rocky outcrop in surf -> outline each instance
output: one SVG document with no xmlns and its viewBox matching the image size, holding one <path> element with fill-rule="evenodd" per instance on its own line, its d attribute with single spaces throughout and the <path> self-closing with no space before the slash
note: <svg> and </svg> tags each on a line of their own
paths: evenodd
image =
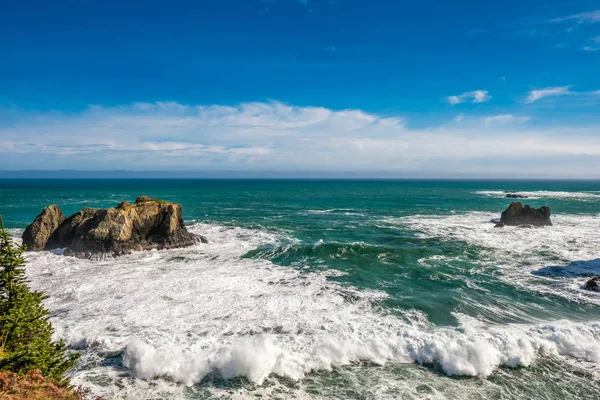
<svg viewBox="0 0 600 400">
<path fill-rule="evenodd" d="M 27 227 L 23 236 L 23 243 L 28 245 L 28 250 L 50 250 L 60 248 L 65 248 L 64 254 L 81 258 L 89 258 L 106 255 L 117 256 L 140 250 L 180 248 L 208 241 L 202 236 L 193 234 L 187 231 L 182 218 L 181 205 L 143 196 L 137 198 L 134 204 L 124 202 L 113 208 L 104 209 L 94 208 L 85 208 L 65 219 L 63 214 L 61 223 L 55 224 L 62 212 L 58 206 L 49 206 Z"/>
<path fill-rule="evenodd" d="M 512 202 L 509 206 L 501 215 L 500 222 L 508 226 L 523 226 L 527 225 L 534 226 L 551 226 L 552 224 L 550 219 L 551 211 L 549 207 L 545 206 L 536 209 L 518 202 Z"/>
<path fill-rule="evenodd" d="M 516 193 L 509 193 L 504 197 L 508 198 L 521 199 L 525 199 L 529 197 L 527 196 Z"/>
<path fill-rule="evenodd" d="M 596 277 L 589 279 L 584 286 L 584 290 L 585 289 L 593 291 L 600 292 L 600 276 L 596 276 Z"/>
<path fill-rule="evenodd" d="M 58 205 L 52 205 L 45 208 L 25 230 L 22 236 L 23 244 L 31 251 L 39 251 L 44 250 L 47 242 L 52 234 L 64 221 L 65 217 Z"/>
</svg>

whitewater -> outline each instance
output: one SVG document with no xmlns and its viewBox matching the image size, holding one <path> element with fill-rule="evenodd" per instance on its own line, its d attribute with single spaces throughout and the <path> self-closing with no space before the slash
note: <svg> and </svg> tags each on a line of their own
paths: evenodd
<svg viewBox="0 0 600 400">
<path fill-rule="evenodd" d="M 441 191 L 457 198 L 456 204 L 439 204 L 433 214 L 413 204 L 433 198 L 421 188 L 403 187 L 401 198 L 410 198 L 411 210 L 398 206 L 398 192 L 381 185 L 355 186 L 340 182 L 337 189 L 296 185 L 286 197 L 281 195 L 289 188 L 277 186 L 269 193 L 250 194 L 248 187 L 236 188 L 239 199 L 219 208 L 218 199 L 198 201 L 199 189 L 173 195 L 182 198 L 189 231 L 207 236 L 209 243 L 178 250 L 139 252 L 115 259 L 85 260 L 62 256 L 59 252 L 28 253 L 27 272 L 32 286 L 49 294 L 46 304 L 51 311 L 55 334 L 82 357 L 70 374 L 73 384 L 88 386 L 95 394 L 117 399 L 272 398 L 408 398 L 412 399 L 559 398 L 595 398 L 600 380 L 600 294 L 581 290 L 585 278 L 600 273 L 599 199 L 555 188 L 529 191 L 542 197 L 554 192 L 558 202 L 571 202 L 569 207 L 555 203 L 554 227 L 527 229 L 517 228 L 495 229 L 490 222 L 508 201 L 487 194 L 504 191 L 466 186 L 458 195 L 455 188 L 432 186 L 438 196 Z M 104 193 L 94 195 L 101 205 L 114 201 L 115 188 L 108 182 Z M 468 208 L 457 204 L 464 196 L 483 202 Z M 291 200 L 299 190 L 308 190 L 307 203 Z M 79 207 L 79 195 L 69 199 L 73 208 Z M 23 228 L 16 223 L 11 229 L 17 237 Z M 349 191 L 364 201 L 347 199 Z M 192 197 L 199 206 L 185 208 Z M 329 199 L 314 202 L 315 193 Z M 222 200 L 232 192 L 226 185 Z"/>
</svg>

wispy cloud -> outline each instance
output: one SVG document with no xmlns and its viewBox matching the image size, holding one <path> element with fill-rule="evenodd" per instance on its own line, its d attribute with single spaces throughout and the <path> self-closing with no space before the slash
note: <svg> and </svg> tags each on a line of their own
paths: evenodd
<svg viewBox="0 0 600 400">
<path fill-rule="evenodd" d="M 356 109 L 336 110 L 323 107 L 298 107 L 277 102 L 241 104 L 233 107 L 220 105 L 200 106 L 167 102 L 163 103 L 139 103 L 115 107 L 92 106 L 80 114 L 38 113 L 0 109 L 0 169 L 137 169 L 270 170 L 371 171 L 375 170 L 446 171 L 450 168 L 468 168 L 483 172 L 493 172 L 488 160 L 529 160 L 533 157 L 548 159 L 535 164 L 539 171 L 546 172 L 557 157 L 586 156 L 600 162 L 600 138 L 598 126 L 578 127 L 537 127 L 531 124 L 523 124 L 529 117 L 513 114 L 504 114 L 481 117 L 464 116 L 444 125 L 419 129 L 408 128 L 402 117 L 377 115 Z M 585 172 L 597 174 L 594 162 L 590 162 Z M 516 163 L 513 172 L 520 171 Z"/>
<path fill-rule="evenodd" d="M 456 96 L 449 96 L 445 99 L 452 105 L 455 105 L 469 101 L 473 103 L 482 103 L 491 99 L 488 91 L 482 90 L 475 90 L 477 91 L 466 92 L 460 95 Z"/>
<path fill-rule="evenodd" d="M 600 48 L 596 47 L 588 46 L 583 46 L 581 49 L 585 51 L 596 51 L 600 50 Z"/>
<path fill-rule="evenodd" d="M 562 22 L 567 21 L 574 20 L 580 23 L 588 22 L 589 23 L 593 23 L 600 22 L 600 10 L 596 10 L 594 11 L 581 13 L 567 16 L 553 19 L 552 22 Z"/>
<path fill-rule="evenodd" d="M 526 101 L 529 104 L 548 97 L 567 96 L 578 99 L 594 97 L 600 95 L 600 90 L 584 91 L 571 91 L 572 84 L 568 86 L 552 87 L 547 87 L 542 89 L 529 91 Z"/>
<path fill-rule="evenodd" d="M 530 91 L 526 99 L 526 103 L 532 103 L 539 100 L 547 97 L 551 97 L 569 95 L 574 93 L 570 91 L 571 85 L 567 86 L 553 87 L 547 87 L 542 89 Z"/>
<path fill-rule="evenodd" d="M 522 123 L 530 120 L 530 117 L 524 116 L 518 116 L 511 114 L 504 114 L 500 115 L 496 115 L 483 118 L 484 124 L 489 125 L 499 123 Z"/>
</svg>

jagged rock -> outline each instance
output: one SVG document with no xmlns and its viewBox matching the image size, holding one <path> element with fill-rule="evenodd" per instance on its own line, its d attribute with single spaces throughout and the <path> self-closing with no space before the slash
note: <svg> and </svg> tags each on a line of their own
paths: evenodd
<svg viewBox="0 0 600 400">
<path fill-rule="evenodd" d="M 39 251 L 44 250 L 48 240 L 53 232 L 56 230 L 65 219 L 65 217 L 58 205 L 52 205 L 43 209 L 43 210 L 25 230 L 22 236 L 23 244 L 31 251 Z"/>
<path fill-rule="evenodd" d="M 56 229 L 49 238 L 44 249 L 49 250 L 60 248 L 68 248 L 75 238 L 77 228 L 85 221 L 89 221 L 101 209 L 95 208 L 84 208 L 84 209 L 72 215 L 66 219 Z"/>
<path fill-rule="evenodd" d="M 519 194 L 514 193 L 510 193 L 506 195 L 506 198 L 513 198 L 517 199 L 519 198 L 524 199 L 528 198 L 527 196 Z"/>
<path fill-rule="evenodd" d="M 502 222 L 499 222 L 495 224 L 494 227 L 495 228 L 501 228 L 505 226 L 506 225 Z"/>
<path fill-rule="evenodd" d="M 52 232 L 44 247 L 47 250 L 59 248 L 65 248 L 64 254 L 81 258 L 88 258 L 98 256 L 119 256 L 135 250 L 164 249 L 186 247 L 202 242 L 207 243 L 206 238 L 188 232 L 183 222 L 180 204 L 163 201 L 142 196 L 138 198 L 134 204 L 122 202 L 115 208 L 102 209 L 94 208 L 85 208 L 66 219 Z"/>
<path fill-rule="evenodd" d="M 585 289 L 593 291 L 600 292 L 600 276 L 598 276 L 588 280 L 584 286 L 584 290 Z"/>
<path fill-rule="evenodd" d="M 551 226 L 552 224 L 550 219 L 551 211 L 549 207 L 544 206 L 537 209 L 533 208 L 528 205 L 523 206 L 523 204 L 519 202 L 512 202 L 509 206 L 501 215 L 501 222 L 507 225 L 517 226 L 520 225 L 543 226 Z"/>
</svg>

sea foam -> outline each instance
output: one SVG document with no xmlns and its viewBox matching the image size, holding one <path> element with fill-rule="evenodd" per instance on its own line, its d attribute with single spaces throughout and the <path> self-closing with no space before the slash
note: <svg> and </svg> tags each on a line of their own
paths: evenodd
<svg viewBox="0 0 600 400">
<path fill-rule="evenodd" d="M 416 230 L 418 236 L 425 238 L 437 238 L 450 241 L 460 241 L 479 247 L 478 262 L 483 268 L 492 268 L 500 271 L 504 280 L 516 286 L 543 293 L 549 293 L 562 296 L 570 300 L 600 304 L 600 294 L 580 289 L 588 275 L 600 274 L 600 264 L 596 261 L 600 256 L 600 237 L 597 233 L 600 225 L 600 215 L 566 215 L 558 214 L 552 216 L 553 227 L 527 228 L 507 226 L 503 228 L 496 228 L 488 221 L 495 216 L 490 212 L 471 212 L 445 215 L 418 215 L 406 217 L 384 219 L 379 223 L 389 226 L 398 226 Z M 552 279 L 553 286 L 548 285 L 548 277 L 541 273 L 547 266 L 557 266 L 562 272 L 554 275 L 571 279 Z M 585 272 L 580 277 L 575 272 Z"/>
<path fill-rule="evenodd" d="M 513 193 L 528 197 L 525 199 L 516 199 L 513 201 L 525 201 L 529 199 L 551 198 L 569 200 L 592 201 L 600 201 L 600 193 L 594 192 L 578 192 L 556 191 L 547 191 L 544 190 L 540 191 L 520 191 L 510 192 Z M 484 191 L 478 191 L 474 193 L 489 197 L 502 198 L 506 198 L 508 191 L 493 191 L 488 190 Z"/>
<path fill-rule="evenodd" d="M 28 273 L 34 287 L 52 295 L 47 301 L 57 336 L 64 338 L 71 347 L 82 350 L 81 366 L 72 372 L 74 383 L 92 387 L 95 393 L 127 397 L 150 381 L 166 392 L 181 390 L 168 382 L 191 386 L 212 375 L 224 380 L 242 377 L 259 386 L 273 375 L 299 380 L 311 373 L 366 361 L 376 364 L 414 363 L 437 365 L 447 375 L 490 376 L 501 366 L 528 366 L 539 358 L 549 356 L 596 364 L 600 364 L 600 324 L 554 321 L 537 324 L 494 325 L 455 313 L 460 325 L 456 327 L 436 327 L 420 313 L 410 310 L 402 315 L 395 315 L 380 308 L 378 303 L 387 295 L 380 291 L 360 290 L 331 281 L 329 272 L 313 272 L 276 265 L 267 260 L 242 257 L 247 251 L 266 244 L 284 246 L 293 240 L 280 233 L 196 223 L 190 230 L 208 236 L 209 244 L 178 250 L 141 252 L 113 260 L 88 261 L 46 253 L 28 253 Z M 445 235 L 458 229 L 448 229 L 448 221 L 437 224 L 433 234 Z M 474 224 L 472 213 L 460 224 L 465 232 Z M 559 217 L 556 224 L 582 222 Z M 401 222 L 419 226 L 419 217 Z M 125 367 L 126 375 L 118 371 Z"/>
</svg>

